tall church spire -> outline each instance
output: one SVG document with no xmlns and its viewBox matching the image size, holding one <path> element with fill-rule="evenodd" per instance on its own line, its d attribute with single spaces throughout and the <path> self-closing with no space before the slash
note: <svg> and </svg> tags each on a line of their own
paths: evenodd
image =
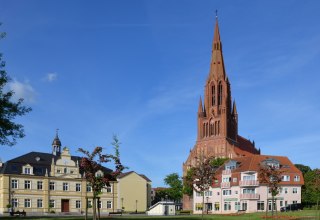
<svg viewBox="0 0 320 220">
<path fill-rule="evenodd" d="M 220 36 L 219 26 L 218 22 L 218 18 L 216 15 L 216 22 L 215 26 L 214 35 L 212 46 L 212 56 L 211 61 L 210 72 L 209 77 L 212 78 L 212 77 L 216 79 L 220 78 L 224 78 L 226 77 L 224 64 L 222 52 L 222 44 Z"/>
</svg>

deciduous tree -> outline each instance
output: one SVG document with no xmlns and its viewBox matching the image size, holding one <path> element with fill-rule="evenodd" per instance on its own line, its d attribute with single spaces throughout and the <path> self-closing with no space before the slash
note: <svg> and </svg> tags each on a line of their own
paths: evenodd
<svg viewBox="0 0 320 220">
<path fill-rule="evenodd" d="M 16 145 L 17 139 L 25 137 L 24 129 L 23 125 L 15 122 L 16 116 L 22 116 L 31 111 L 31 108 L 23 105 L 23 100 L 21 97 L 17 102 L 13 101 L 14 91 L 10 90 L 11 91 L 5 91 L 5 88 L 10 80 L 10 79 L 5 70 L 5 63 L 2 53 L 0 53 L 0 145 L 6 145 L 11 146 Z M 0 40 L 5 36 L 5 32 L 0 32 Z"/>
<path fill-rule="evenodd" d="M 81 168 L 84 172 L 84 176 L 87 181 L 92 188 L 93 196 L 93 219 L 96 220 L 97 218 L 96 212 L 97 196 L 101 193 L 103 188 L 110 186 L 110 181 L 115 180 L 116 178 L 125 168 L 120 161 L 120 154 L 119 150 L 120 146 L 120 142 L 116 136 L 114 136 L 112 144 L 114 147 L 114 153 L 106 154 L 102 154 L 103 148 L 98 146 L 94 149 L 92 153 L 79 147 L 78 151 L 84 154 L 84 157 L 82 157 L 80 165 Z M 99 175 L 98 171 L 103 170 L 102 164 L 106 163 L 113 163 L 115 167 L 113 171 L 109 173 L 103 173 L 103 175 Z"/>
</svg>

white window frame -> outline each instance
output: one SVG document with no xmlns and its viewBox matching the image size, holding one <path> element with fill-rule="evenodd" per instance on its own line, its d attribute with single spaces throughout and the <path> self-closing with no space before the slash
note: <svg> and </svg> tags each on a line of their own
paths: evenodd
<svg viewBox="0 0 320 220">
<path fill-rule="evenodd" d="M 19 205 L 18 200 L 17 198 L 12 198 L 11 201 L 12 208 L 18 208 Z"/>
<path fill-rule="evenodd" d="M 37 208 L 43 208 L 43 199 L 37 199 Z"/>
<path fill-rule="evenodd" d="M 63 191 L 69 191 L 69 183 L 65 182 L 63 182 Z"/>
<path fill-rule="evenodd" d="M 31 199 L 24 199 L 24 207 L 27 208 L 31 208 Z"/>
<path fill-rule="evenodd" d="M 50 199 L 49 202 L 49 207 L 51 208 L 55 208 L 55 200 L 54 199 Z"/>
<path fill-rule="evenodd" d="M 76 183 L 76 192 L 81 192 L 81 183 Z"/>
<path fill-rule="evenodd" d="M 80 200 L 76 200 L 76 208 L 79 209 L 81 208 L 81 201 Z"/>
<path fill-rule="evenodd" d="M 37 181 L 37 190 L 42 190 L 43 188 L 43 181 Z"/>
<path fill-rule="evenodd" d="M 107 200 L 106 205 L 107 209 L 112 209 L 112 205 L 113 205 L 111 200 Z"/>
<path fill-rule="evenodd" d="M 49 190 L 50 190 L 54 191 L 55 189 L 55 182 L 51 181 L 50 183 L 49 181 Z"/>
<path fill-rule="evenodd" d="M 18 189 L 19 187 L 19 181 L 16 179 L 12 179 L 11 182 L 11 188 L 14 189 Z"/>
<path fill-rule="evenodd" d="M 24 183 L 24 189 L 31 189 L 31 185 L 32 186 L 31 180 L 25 180 Z"/>
</svg>

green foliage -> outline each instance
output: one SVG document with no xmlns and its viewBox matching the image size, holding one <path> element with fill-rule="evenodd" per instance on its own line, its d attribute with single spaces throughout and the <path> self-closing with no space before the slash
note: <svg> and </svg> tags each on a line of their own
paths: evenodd
<svg viewBox="0 0 320 220">
<path fill-rule="evenodd" d="M 174 201 L 178 201 L 181 200 L 182 196 L 182 190 L 183 186 L 182 185 L 182 181 L 178 173 L 174 173 L 167 175 L 164 181 L 167 186 L 168 184 L 170 188 L 167 189 L 166 192 L 169 198 Z"/>
<path fill-rule="evenodd" d="M 31 108 L 23 106 L 23 100 L 21 97 L 16 103 L 12 100 L 14 93 L 13 91 L 7 91 L 9 92 L 4 91 L 5 86 L 7 85 L 10 80 L 5 70 L 5 62 L 3 59 L 2 53 L 0 53 L 0 145 L 6 145 L 11 146 L 16 145 L 17 139 L 25 137 L 23 125 L 13 122 L 17 116 L 22 116 L 31 111 Z M 5 33 L 0 32 L 0 39 L 4 37 Z"/>
<path fill-rule="evenodd" d="M 312 170 L 310 167 L 302 164 L 295 164 L 296 167 L 302 172 L 303 176 L 308 172 Z"/>
<path fill-rule="evenodd" d="M 224 164 L 225 162 L 229 160 L 229 158 L 216 158 L 212 159 L 210 163 L 212 167 L 217 168 L 218 168 Z"/>
<path fill-rule="evenodd" d="M 193 187 L 192 183 L 193 181 L 192 179 L 194 175 L 194 168 L 191 167 L 189 170 L 188 169 L 186 175 L 183 179 L 183 194 L 185 194 L 189 196 L 192 196 L 193 194 Z"/>
<path fill-rule="evenodd" d="M 317 204 L 319 203 L 320 195 L 320 170 L 318 169 L 313 169 L 315 170 L 308 171 L 304 176 L 305 186 L 304 191 L 302 195 L 302 201 L 305 202 L 313 204 Z"/>
</svg>

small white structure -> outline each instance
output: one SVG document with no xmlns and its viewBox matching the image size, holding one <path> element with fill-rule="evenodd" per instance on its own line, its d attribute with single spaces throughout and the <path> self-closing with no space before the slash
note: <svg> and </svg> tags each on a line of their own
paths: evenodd
<svg viewBox="0 0 320 220">
<path fill-rule="evenodd" d="M 156 205 L 151 206 L 147 212 L 147 215 L 175 215 L 175 204 L 176 203 L 172 202 L 161 201 L 155 204 Z"/>
</svg>

